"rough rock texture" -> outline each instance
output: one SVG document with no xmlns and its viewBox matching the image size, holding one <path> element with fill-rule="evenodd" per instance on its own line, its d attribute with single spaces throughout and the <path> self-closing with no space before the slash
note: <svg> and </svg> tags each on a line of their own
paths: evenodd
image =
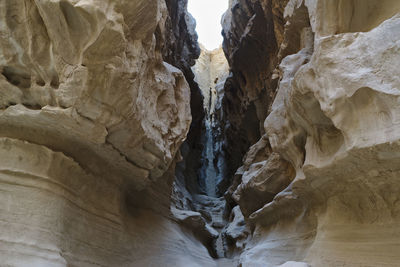
<svg viewBox="0 0 400 267">
<path fill-rule="evenodd" d="M 0 80 L 2 88 L 1 104 L 1 135 L 20 139 L 47 146 L 77 159 L 81 165 L 93 171 L 111 176 L 116 175 L 130 179 L 140 189 L 147 183 L 161 176 L 168 168 L 188 129 L 190 122 L 189 94 L 186 82 L 181 72 L 162 60 L 154 32 L 164 24 L 167 16 L 166 7 L 162 1 L 133 1 L 101 2 L 95 1 L 1 1 L 2 34 L 0 38 L 1 50 L 1 73 Z M 103 164 L 97 164 L 97 160 L 103 160 Z"/>
<path fill-rule="evenodd" d="M 227 200 L 238 204 L 252 230 L 251 237 L 247 242 L 240 258 L 241 266 L 397 266 L 400 261 L 398 252 L 400 248 L 398 227 L 400 206 L 398 200 L 400 185 L 398 181 L 400 173 L 399 136 L 400 52 L 400 1 L 350 1 L 290 0 L 285 9 L 284 15 L 286 23 L 281 45 L 277 55 L 280 65 L 273 73 L 279 76 L 278 91 L 264 124 L 265 134 L 248 152 L 242 167 L 237 171 L 234 182 L 227 192 Z M 260 4 L 272 1 L 252 1 Z M 269 63 L 263 60 L 255 64 Z"/>
<path fill-rule="evenodd" d="M 244 164 L 236 173 L 236 179 L 240 178 L 240 183 L 237 187 L 233 186 L 235 190 L 231 196 L 240 206 L 242 213 L 247 217 L 257 210 L 263 207 L 265 203 L 272 201 L 276 194 L 277 194 L 286 188 L 294 178 L 295 172 L 290 163 L 285 160 L 277 153 L 272 151 L 268 143 L 268 140 L 260 139 L 260 141 L 250 148 L 245 159 Z"/>
<path fill-rule="evenodd" d="M 186 1 L 128 0 L 107 1 L 91 0 L 52 0 L 30 1 L 1 0 L 0 5 L 0 169 L 1 226 L 0 237 L 1 261 L 3 266 L 187 266 L 188 261 L 193 266 L 215 266 L 207 251 L 191 232 L 171 221 L 169 207 L 176 154 L 188 131 L 191 120 L 189 87 L 180 67 L 191 84 L 190 68 L 199 52 L 193 32 L 194 21 L 185 13 Z M 172 56 L 165 51 L 173 52 Z"/>
<path fill-rule="evenodd" d="M 186 10 L 187 0 L 0 0 L 0 258 L 2 266 L 230 266 L 253 267 L 264 266 L 398 266 L 400 261 L 400 201 L 400 72 L 400 2 L 396 0 L 232 0 L 223 21 L 225 41 L 223 47 L 230 69 L 229 77 L 220 50 L 203 54 L 199 61 L 197 81 L 204 92 L 196 84 L 191 68 L 199 54 L 193 20 Z M 226 195 L 219 197 L 229 185 Z M 191 125 L 191 110 L 195 118 Z"/>
<path fill-rule="evenodd" d="M 181 229 L 178 225 L 156 213 L 143 208 L 142 204 L 136 203 L 141 209 L 129 202 L 121 192 L 121 187 L 112 180 L 104 179 L 87 172 L 76 161 L 60 152 L 55 152 L 44 146 L 9 138 L 3 137 L 0 140 L 0 150 L 1 218 L 1 232 L 0 236 L 1 258 L 3 266 L 159 266 L 186 266 L 187 262 L 192 262 L 193 266 L 213 266 L 206 250 L 189 232 Z"/>
</svg>

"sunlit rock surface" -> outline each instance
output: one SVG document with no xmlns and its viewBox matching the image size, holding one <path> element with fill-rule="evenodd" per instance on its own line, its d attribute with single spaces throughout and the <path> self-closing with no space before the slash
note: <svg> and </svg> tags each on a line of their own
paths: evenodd
<svg viewBox="0 0 400 267">
<path fill-rule="evenodd" d="M 215 49 L 211 51 L 209 51 L 202 46 L 201 47 L 201 53 L 199 58 L 196 62 L 192 69 L 195 75 L 195 80 L 198 84 L 201 90 L 204 97 L 204 108 L 209 112 L 207 113 L 213 114 L 215 111 L 217 103 L 217 98 L 223 96 L 223 87 L 229 73 L 229 67 L 227 61 L 223 52 L 222 48 Z"/>
<path fill-rule="evenodd" d="M 284 13 L 286 23 L 279 54 L 282 59 L 279 66 L 274 72 L 279 76 L 278 91 L 264 124 L 265 134 L 259 142 L 251 148 L 244 160 L 244 165 L 237 171 L 236 178 L 226 197 L 239 204 L 247 222 L 254 230 L 240 257 L 241 266 L 391 266 L 397 266 L 400 261 L 398 252 L 400 248 L 399 233 L 396 226 L 400 223 L 398 198 L 400 187 L 398 179 L 400 175 L 399 133 L 400 59 L 400 3 L 396 1 L 299 1 L 289 1 Z"/>
</svg>

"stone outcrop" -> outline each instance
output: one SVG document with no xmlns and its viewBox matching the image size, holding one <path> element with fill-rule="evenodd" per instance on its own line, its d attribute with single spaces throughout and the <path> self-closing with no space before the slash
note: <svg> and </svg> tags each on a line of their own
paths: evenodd
<svg viewBox="0 0 400 267">
<path fill-rule="evenodd" d="M 264 134 L 258 142 L 251 147 L 244 160 L 244 165 L 236 171 L 235 179 L 226 196 L 230 203 L 238 203 L 248 225 L 253 229 L 240 257 L 241 266 L 396 266 L 400 260 L 397 252 L 399 247 L 398 234 L 395 229 L 399 222 L 397 197 L 400 187 L 398 180 L 399 149 L 398 100 L 400 93 L 399 67 L 400 5 L 397 1 L 315 1 L 290 0 L 284 10 L 285 28 L 276 56 L 280 67 L 273 71 L 271 77 L 279 78 L 276 95 L 271 107 L 264 107 L 269 113 L 264 123 Z M 236 34 L 232 27 L 225 43 L 235 43 L 229 39 Z M 266 3 L 273 6 L 273 1 L 253 1 L 261 6 Z M 244 40 L 253 36 L 249 30 L 239 40 Z M 229 50 L 238 53 L 242 48 L 239 44 Z M 270 61 L 259 61 L 253 65 L 262 64 L 271 65 Z M 238 25 L 240 18 L 230 25 Z M 255 81 L 245 80 L 251 84 Z"/>
<path fill-rule="evenodd" d="M 9 138 L 4 137 L 0 138 L 0 155 L 2 159 L 0 165 L 1 197 L 1 229 L 0 240 L 2 265 L 7 266 L 147 266 L 155 265 L 170 266 L 186 266 L 187 262 L 192 262 L 194 266 L 212 266 L 212 262 L 205 248 L 191 236 L 190 232 L 181 228 L 174 222 L 148 209 L 143 209 L 143 203 L 131 203 L 118 184 L 113 179 L 104 179 L 85 170 L 73 159 L 60 152 L 56 152 L 44 146 Z M 163 176 L 160 181 L 167 178 Z"/>
<path fill-rule="evenodd" d="M 200 142 L 202 131 L 203 121 L 205 113 L 203 107 L 203 96 L 198 85 L 194 80 L 194 74 L 191 68 L 200 54 L 200 48 L 197 42 L 197 35 L 195 31 L 195 21 L 187 11 L 187 0 L 166 0 L 169 15 L 165 24 L 165 36 L 163 40 L 158 43 L 162 51 L 163 59 L 181 70 L 189 84 L 191 96 L 190 101 L 190 107 L 192 114 L 192 121 L 188 135 L 184 146 L 188 148 L 189 152 L 185 155 L 184 160 L 189 162 L 188 166 L 191 166 L 186 171 L 187 176 L 192 176 L 190 168 L 196 169 L 196 166 L 191 164 L 192 158 L 197 158 L 200 153 L 201 155 L 202 149 L 196 144 Z"/>
<path fill-rule="evenodd" d="M 215 258 L 225 258 L 225 249 L 221 232 L 226 224 L 226 203 L 221 193 L 218 189 L 218 184 L 225 180 L 225 160 L 224 155 L 221 151 L 218 135 L 220 131 L 220 125 L 215 115 L 218 106 L 220 107 L 223 94 L 224 83 L 228 74 L 228 65 L 221 47 L 210 52 L 201 45 L 201 54 L 196 63 L 192 68 L 195 75 L 195 80 L 201 91 L 204 100 L 203 109 L 205 113 L 200 139 L 197 145 L 202 148 L 201 153 L 196 155 L 194 150 L 188 146 L 186 141 L 181 150 L 184 160 L 178 163 L 176 170 L 176 178 L 174 182 L 172 198 L 172 211 L 176 219 L 179 223 L 187 228 L 192 230 L 195 235 L 208 249 L 210 254 Z M 227 264 L 233 264 L 229 259 Z M 191 131 L 196 130 L 192 127 Z"/>
</svg>

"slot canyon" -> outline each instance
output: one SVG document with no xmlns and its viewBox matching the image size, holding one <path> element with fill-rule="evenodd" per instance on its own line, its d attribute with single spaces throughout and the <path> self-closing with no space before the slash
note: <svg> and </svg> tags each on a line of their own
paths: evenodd
<svg viewBox="0 0 400 267">
<path fill-rule="evenodd" d="M 223 43 L 211 51 L 198 42 L 195 19 L 188 11 L 188 0 L 0 0 L 0 266 L 149 267 L 400 267 L 400 0 L 214 0 L 230 2 L 221 19 Z"/>
</svg>

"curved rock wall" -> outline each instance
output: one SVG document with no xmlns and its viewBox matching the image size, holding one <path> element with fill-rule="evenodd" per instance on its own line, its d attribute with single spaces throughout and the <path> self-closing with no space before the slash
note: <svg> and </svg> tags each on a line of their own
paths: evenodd
<svg viewBox="0 0 400 267">
<path fill-rule="evenodd" d="M 188 83 L 193 84 L 193 75 L 190 69 L 199 53 L 193 21 L 186 11 L 186 1 L 138 0 L 101 1 L 95 0 L 47 0 L 29 1 L 1 0 L 0 5 L 0 172 L 1 223 L 0 240 L 2 266 L 187 266 L 188 261 L 194 266 L 214 266 L 207 251 L 191 232 L 181 227 L 171 219 L 169 208 L 174 166 L 179 147 L 186 137 L 191 121 L 191 90 Z M 202 99 L 197 97 L 198 105 L 202 107 Z M 197 89 L 192 86 L 192 96 Z"/>
<path fill-rule="evenodd" d="M 187 0 L 0 0 L 0 258 L 4 266 L 186 266 L 231 266 L 238 262 L 239 266 L 397 266 L 400 261 L 399 251 L 400 135 L 400 78 L 400 2 L 396 0 L 252 0 L 231 0 L 229 9 L 223 19 L 224 51 L 230 67 L 230 73 L 223 89 L 219 78 L 214 87 L 217 92 L 216 104 L 210 106 L 215 120 L 222 123 L 212 136 L 215 164 L 219 167 L 221 157 L 229 163 L 226 177 L 233 178 L 224 198 L 204 196 L 193 184 L 185 184 L 186 180 L 195 181 L 203 148 L 200 142 L 205 133 L 203 99 L 191 68 L 200 52 L 192 18 L 186 11 Z M 227 187 L 226 180 L 218 188 L 222 192 Z M 210 256 L 232 258 L 217 261 Z"/>
<path fill-rule="evenodd" d="M 0 152 L 1 160 L 0 167 L 1 211 L 0 219 L 1 223 L 0 244 L 2 265 L 7 266 L 178 266 L 186 266 L 189 261 L 195 266 L 213 266 L 206 249 L 190 233 L 159 214 L 143 208 L 142 203 L 129 203 L 119 184 L 110 179 L 103 179 L 84 170 L 76 161 L 60 152 L 53 151 L 44 146 L 9 138 L 1 137 L 0 142 Z"/>
<path fill-rule="evenodd" d="M 244 160 L 244 165 L 237 171 L 234 182 L 226 196 L 238 204 L 252 232 L 240 258 L 241 266 L 276 266 L 287 262 L 286 266 L 307 266 L 395 266 L 400 262 L 397 226 L 399 222 L 397 197 L 400 187 L 399 181 L 399 147 L 398 100 L 400 93 L 399 67 L 400 9 L 399 1 L 354 1 L 290 0 L 284 10 L 285 30 L 277 57 L 283 59 L 274 73 L 279 74 L 278 91 L 264 123 L 265 134 L 248 152 Z"/>
</svg>

